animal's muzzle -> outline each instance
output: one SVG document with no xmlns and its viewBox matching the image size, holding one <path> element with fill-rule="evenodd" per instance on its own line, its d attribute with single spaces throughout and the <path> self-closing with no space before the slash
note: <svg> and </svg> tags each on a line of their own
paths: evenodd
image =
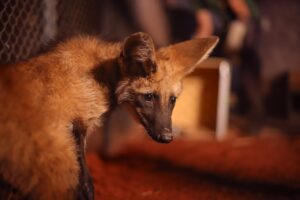
<svg viewBox="0 0 300 200">
<path fill-rule="evenodd" d="M 173 139 L 173 137 L 172 130 L 168 128 L 164 128 L 162 132 L 163 133 L 158 134 L 157 137 L 157 141 L 163 143 L 168 143 L 172 141 Z"/>
<path fill-rule="evenodd" d="M 162 133 L 160 136 L 159 142 L 164 143 L 168 143 L 172 141 L 173 140 L 173 136 L 172 133 Z"/>
</svg>

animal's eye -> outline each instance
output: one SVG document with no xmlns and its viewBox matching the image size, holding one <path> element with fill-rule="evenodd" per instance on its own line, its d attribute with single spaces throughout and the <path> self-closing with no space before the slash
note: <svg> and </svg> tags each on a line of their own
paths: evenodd
<svg viewBox="0 0 300 200">
<path fill-rule="evenodd" d="M 154 94 L 152 93 L 148 93 L 144 94 L 144 99 L 147 101 L 152 101 L 154 97 Z"/>
<path fill-rule="evenodd" d="M 171 104 L 175 104 L 177 98 L 175 96 L 171 96 L 170 98 L 170 102 Z"/>
</svg>

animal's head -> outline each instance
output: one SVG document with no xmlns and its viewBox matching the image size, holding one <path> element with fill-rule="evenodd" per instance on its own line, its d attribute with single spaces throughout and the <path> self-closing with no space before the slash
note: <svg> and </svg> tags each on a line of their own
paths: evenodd
<svg viewBox="0 0 300 200">
<path fill-rule="evenodd" d="M 191 40 L 166 47 L 156 51 L 152 39 L 148 34 L 142 33 L 137 33 L 126 38 L 123 44 L 121 55 L 119 59 L 119 64 L 124 78 L 118 85 L 116 92 L 119 103 L 128 102 L 133 106 L 139 120 L 143 125 L 151 137 L 158 142 L 167 143 L 173 140 L 172 131 L 172 124 L 171 119 L 172 111 L 175 105 L 176 101 L 182 90 L 182 86 L 181 81 L 183 77 L 192 72 L 195 67 L 203 60 L 208 57 L 208 55 L 218 42 L 218 37 L 213 37 Z"/>
</svg>

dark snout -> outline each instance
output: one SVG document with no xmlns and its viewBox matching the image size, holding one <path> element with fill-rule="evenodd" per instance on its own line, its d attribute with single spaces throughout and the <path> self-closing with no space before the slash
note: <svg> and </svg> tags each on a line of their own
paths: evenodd
<svg viewBox="0 0 300 200">
<path fill-rule="evenodd" d="M 141 123 L 144 127 L 151 138 L 156 141 L 160 143 L 169 143 L 173 140 L 172 127 L 171 117 L 172 113 L 173 105 L 166 104 L 159 101 L 160 97 L 150 96 L 153 98 L 148 99 L 148 96 L 145 96 L 147 100 L 146 99 L 145 101 L 143 97 L 140 101 L 139 100 L 136 106 L 139 109 L 136 109 L 139 119 Z"/>
<path fill-rule="evenodd" d="M 172 141 L 173 140 L 173 136 L 171 132 L 169 133 L 163 133 L 159 135 L 158 136 L 158 142 L 164 143 L 168 143 Z"/>
<path fill-rule="evenodd" d="M 159 142 L 162 143 L 168 143 L 172 141 L 173 139 L 173 137 L 171 125 L 171 117 L 167 115 L 168 116 L 161 114 L 160 116 L 156 116 L 156 120 L 157 119 L 154 126 L 154 134 L 153 132 L 155 138 L 154 139 Z"/>
<path fill-rule="evenodd" d="M 171 120 L 167 121 L 155 120 L 156 121 L 149 120 L 152 122 L 148 123 L 143 123 L 148 133 L 151 137 L 151 138 L 160 143 L 170 143 L 173 139 L 173 137 L 171 125 Z"/>
</svg>

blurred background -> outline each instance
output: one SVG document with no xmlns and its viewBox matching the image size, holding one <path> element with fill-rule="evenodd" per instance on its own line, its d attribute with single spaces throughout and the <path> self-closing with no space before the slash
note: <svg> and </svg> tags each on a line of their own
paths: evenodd
<svg viewBox="0 0 300 200">
<path fill-rule="evenodd" d="M 143 129 L 130 118 L 130 113 L 126 113 L 122 107 L 117 108 L 103 130 L 98 130 L 88 141 L 88 161 L 96 188 L 96 198 L 103 199 L 300 199 L 300 55 L 300 18 L 298 14 L 300 10 L 299 0 L 129 0 L 1 0 L 0 5 L 0 64 L 22 61 L 46 51 L 48 47 L 70 37 L 80 34 L 96 35 L 108 41 L 120 41 L 130 34 L 139 31 L 144 31 L 151 35 L 158 48 L 185 40 L 216 35 L 220 37 L 220 41 L 211 58 L 199 65 L 195 71 L 183 81 L 185 90 L 179 99 L 173 115 L 173 127 L 176 137 L 174 142 L 168 145 L 156 144 L 147 137 Z"/>
</svg>

